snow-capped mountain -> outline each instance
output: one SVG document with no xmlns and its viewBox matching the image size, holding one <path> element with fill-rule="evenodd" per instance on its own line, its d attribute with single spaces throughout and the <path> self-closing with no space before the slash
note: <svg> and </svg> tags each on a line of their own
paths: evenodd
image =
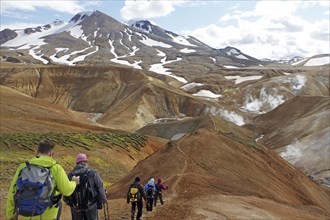
<svg viewBox="0 0 330 220">
<path fill-rule="evenodd" d="M 184 67 L 185 72 L 198 73 L 200 74 L 214 71 L 220 67 L 231 66 L 243 67 L 262 64 L 262 62 L 254 58 L 242 53 L 238 49 L 230 47 L 218 50 L 212 48 L 193 37 L 189 36 L 182 36 L 166 30 L 146 20 L 132 22 L 128 25 L 121 23 L 109 16 L 99 11 L 83 12 L 77 14 L 67 23 L 58 20 L 50 24 L 40 27 L 29 28 L 20 30 L 4 30 L 0 32 L 0 39 L 2 52 L 2 60 L 6 60 L 10 57 L 18 60 L 22 63 L 35 63 L 50 64 L 73 65 L 85 64 L 102 65 L 106 64 L 123 65 L 139 69 L 148 70 L 161 74 L 172 76 L 175 71 L 179 81 L 185 82 L 186 80 L 181 77 Z M 10 55 L 5 54 L 10 50 Z"/>
<path fill-rule="evenodd" d="M 294 56 L 292 57 L 284 57 L 278 60 L 276 60 L 274 61 L 278 63 L 291 64 L 297 62 L 305 58 L 301 57 L 302 56 Z"/>
</svg>

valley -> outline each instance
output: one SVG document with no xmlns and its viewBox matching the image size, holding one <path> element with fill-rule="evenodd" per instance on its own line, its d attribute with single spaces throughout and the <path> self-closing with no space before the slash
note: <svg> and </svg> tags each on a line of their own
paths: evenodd
<svg viewBox="0 0 330 220">
<path fill-rule="evenodd" d="M 330 146 L 329 142 L 330 114 L 330 54 L 321 54 L 290 62 L 282 62 L 259 60 L 246 54 L 233 47 L 214 49 L 193 37 L 179 35 L 146 21 L 140 21 L 130 25 L 123 24 L 98 10 L 87 13 L 78 13 L 67 23 L 58 21 L 44 26 L 19 30 L 2 30 L 0 36 L 1 67 L 0 80 L 0 160 L 1 164 L 0 205 L 0 218 L 5 219 L 4 209 L 7 190 L 17 166 L 34 155 L 38 141 L 45 138 L 53 140 L 56 145 L 54 158 L 69 172 L 73 168 L 75 157 L 78 153 L 86 153 L 90 159 L 89 165 L 100 173 L 108 193 L 111 219 L 128 219 L 130 208 L 126 203 L 126 194 L 129 186 L 136 176 L 140 176 L 144 184 L 151 178 L 161 178 L 169 188 L 164 194 L 166 204 L 156 207 L 155 211 L 142 215 L 144 219 L 328 219 L 330 215 Z M 62 219 L 70 219 L 69 209 L 65 207 Z"/>
</svg>

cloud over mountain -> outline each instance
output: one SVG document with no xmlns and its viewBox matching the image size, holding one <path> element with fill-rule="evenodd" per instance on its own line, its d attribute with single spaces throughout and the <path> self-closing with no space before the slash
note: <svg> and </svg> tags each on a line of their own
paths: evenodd
<svg viewBox="0 0 330 220">
<path fill-rule="evenodd" d="M 226 45 L 230 45 L 240 48 L 250 54 L 256 54 L 255 57 L 262 58 L 266 57 L 276 59 L 289 55 L 293 55 L 311 56 L 317 54 L 329 52 L 329 21 L 328 16 L 323 16 L 321 20 L 317 21 L 303 19 L 300 14 L 308 10 L 312 10 L 317 4 L 325 8 L 329 8 L 329 4 L 323 2 L 314 4 L 310 3 L 294 1 L 261 1 L 256 4 L 255 9 L 248 11 L 242 11 L 234 8 L 222 17 L 216 22 L 203 27 L 182 31 L 182 33 L 194 36 L 209 44 L 211 47 L 220 48 Z"/>
</svg>

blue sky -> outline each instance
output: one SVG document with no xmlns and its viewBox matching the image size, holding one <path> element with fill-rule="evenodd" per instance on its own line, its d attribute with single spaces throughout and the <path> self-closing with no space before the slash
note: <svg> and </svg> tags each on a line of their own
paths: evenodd
<svg viewBox="0 0 330 220">
<path fill-rule="evenodd" d="M 270 58 L 275 59 L 288 56 L 310 56 L 323 53 L 330 53 L 329 37 L 330 3 L 324 0 L 318 1 L 311 0 L 305 1 L 301 0 L 261 1 L 206 1 L 188 0 L 184 1 L 152 0 L 147 1 L 141 0 L 130 1 L 118 0 L 99 1 L 95 0 L 55 1 L 1 0 L 1 31 L 5 28 L 23 28 L 44 25 L 57 19 L 68 21 L 78 12 L 98 10 L 113 17 L 123 23 L 131 19 L 148 19 L 165 29 L 184 35 L 191 35 L 215 48 L 223 48 L 227 46 L 232 46 L 238 48 L 244 53 L 259 58 Z"/>
</svg>

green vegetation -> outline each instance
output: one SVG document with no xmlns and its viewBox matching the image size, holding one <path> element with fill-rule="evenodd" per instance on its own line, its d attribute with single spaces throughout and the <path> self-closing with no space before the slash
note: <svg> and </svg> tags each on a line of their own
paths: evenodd
<svg viewBox="0 0 330 220">
<path fill-rule="evenodd" d="M 18 148 L 23 150 L 34 151 L 39 141 L 43 139 L 47 139 L 51 140 L 56 144 L 61 146 L 70 148 L 79 147 L 83 148 L 87 150 L 94 150 L 96 145 L 101 145 L 110 148 L 114 148 L 118 147 L 121 148 L 126 149 L 131 146 L 138 151 L 145 145 L 147 141 L 147 137 L 136 134 L 125 134 L 103 133 L 89 133 L 91 132 L 83 133 L 55 133 L 52 132 L 48 133 L 10 133 L 0 134 L 0 150 Z"/>
<path fill-rule="evenodd" d="M 0 216 L 4 216 L 6 196 L 10 182 L 19 164 L 31 159 L 35 154 L 39 140 L 46 139 L 52 140 L 56 144 L 55 159 L 68 172 L 72 170 L 75 164 L 75 157 L 77 152 L 83 152 L 90 151 L 88 165 L 99 172 L 103 180 L 105 186 L 108 187 L 128 172 L 127 168 L 116 158 L 112 158 L 112 152 L 116 152 L 120 150 L 128 151 L 132 154 L 136 154 L 147 144 L 148 138 L 142 135 L 125 133 L 121 134 L 115 133 L 93 133 L 89 132 L 83 133 L 58 133 L 51 132 L 47 133 L 0 133 L 0 180 Z M 60 155 L 56 152 L 62 152 Z"/>
</svg>

